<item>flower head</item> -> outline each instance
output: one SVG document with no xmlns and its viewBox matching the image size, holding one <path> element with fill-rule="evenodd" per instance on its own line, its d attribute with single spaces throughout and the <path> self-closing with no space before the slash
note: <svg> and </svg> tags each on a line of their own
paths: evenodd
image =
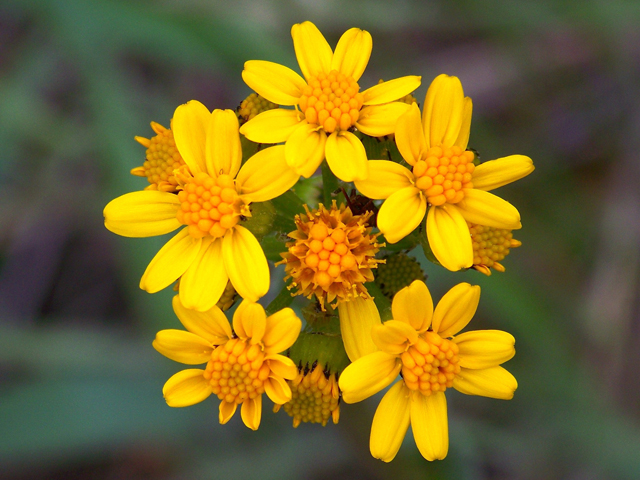
<svg viewBox="0 0 640 480">
<path fill-rule="evenodd" d="M 438 260 L 444 267 L 453 271 L 471 267 L 473 263 L 473 252 L 468 222 L 509 230 L 521 228 L 519 212 L 513 205 L 488 192 L 527 175 L 534 169 L 531 159 L 519 154 L 491 161 L 475 166 L 473 152 L 466 150 L 469 136 L 472 108 L 471 99 L 464 96 L 459 78 L 441 75 L 433 81 L 427 93 L 421 119 L 419 107 L 415 104 L 399 118 L 395 134 L 398 148 L 404 159 L 413 169 L 408 169 L 394 162 L 379 160 L 369 161 L 370 175 L 365 181 L 356 179 L 355 184 L 360 192 L 372 199 L 386 199 L 378 213 L 377 225 L 390 243 L 396 243 L 414 230 L 422 221 L 426 213 L 426 232 L 431 249 Z"/>
<path fill-rule="evenodd" d="M 220 309 L 215 306 L 207 312 L 199 312 L 185 308 L 176 295 L 173 300 L 174 311 L 187 330 L 163 330 L 158 333 L 153 343 L 154 348 L 168 358 L 189 365 L 206 364 L 205 369 L 186 369 L 172 376 L 164 385 L 163 394 L 168 406 L 183 407 L 199 403 L 214 394 L 220 399 L 219 420 L 221 424 L 227 423 L 241 404 L 241 417 L 246 426 L 254 430 L 259 427 L 262 409 L 262 394 L 266 393 L 275 404 L 283 404 L 291 399 L 291 391 L 286 381 L 296 378 L 298 371 L 292 360 L 279 354 L 289 348 L 295 341 L 301 329 L 301 321 L 290 308 L 286 308 L 268 317 L 261 305 L 245 300 L 238 307 L 233 317 L 233 329 Z"/>
<path fill-rule="evenodd" d="M 297 215 L 295 219 L 297 229 L 288 235 L 295 240 L 287 244 L 288 251 L 281 254 L 288 278 L 292 278 L 291 288 L 296 288 L 295 295 L 303 295 L 309 298 L 315 295 L 324 309 L 324 301 L 330 303 L 335 301 L 334 307 L 340 302 L 347 301 L 359 296 L 370 298 L 364 284 L 374 279 L 371 269 L 376 267 L 380 260 L 374 258 L 381 245 L 374 242 L 379 234 L 371 234 L 371 227 L 366 224 L 373 212 L 353 216 L 350 208 L 342 205 L 338 208 L 335 201 L 329 210 L 321 204 L 317 210 L 310 210 L 305 205 L 306 215 Z"/>
<path fill-rule="evenodd" d="M 242 155 L 236 114 L 230 110 L 209 112 L 205 106 L 195 100 L 176 108 L 172 125 L 176 144 L 185 164 L 174 172 L 179 191 L 177 195 L 164 191 L 145 191 L 126 194 L 110 202 L 104 209 L 105 226 L 114 233 L 131 237 L 144 237 L 164 234 L 184 226 L 156 255 L 147 268 L 141 280 L 140 287 L 151 293 L 161 290 L 180 278 L 180 298 L 185 306 L 202 311 L 210 309 L 220 299 L 229 278 L 238 293 L 244 298 L 254 301 L 265 294 L 269 287 L 269 271 L 267 261 L 260 245 L 252 233 L 240 224 L 241 216 L 250 215 L 249 204 L 253 202 L 263 202 L 282 194 L 296 183 L 299 176 L 287 166 L 284 157 L 284 146 L 276 146 L 262 150 L 252 157 L 240 168 Z"/>
<path fill-rule="evenodd" d="M 518 247 L 523 244 L 519 241 L 514 239 L 511 230 L 499 229 L 491 227 L 469 223 L 468 225 L 471 235 L 473 250 L 473 268 L 487 275 L 491 275 L 491 268 L 503 273 L 506 269 L 500 262 L 510 253 L 510 249 Z"/>
<path fill-rule="evenodd" d="M 325 157 L 335 176 L 345 181 L 368 178 L 367 158 L 363 144 L 351 131 L 354 127 L 368 135 L 383 136 L 394 132 L 397 118 L 409 108 L 405 103 L 395 102 L 420 86 L 420 77 L 409 76 L 382 83 L 361 92 L 358 82 L 368 63 L 372 48 L 372 37 L 367 31 L 353 28 L 342 34 L 334 52 L 316 26 L 309 21 L 292 26 L 292 35 L 297 59 L 304 78 L 288 68 L 271 62 L 253 60 L 246 62 L 242 77 L 248 85 L 266 99 L 284 106 L 295 106 L 294 110 L 278 109 L 262 113 L 242 126 L 241 132 L 254 142 L 267 143 L 286 142 L 286 162 L 302 176 L 311 177 Z"/>
<path fill-rule="evenodd" d="M 276 404 L 273 412 L 278 412 L 281 406 L 289 416 L 293 417 L 293 427 L 297 428 L 302 422 L 311 423 L 319 423 L 325 427 L 330 417 L 336 425 L 339 420 L 340 409 L 339 405 L 340 393 L 335 373 L 324 370 L 318 363 L 312 370 L 300 369 L 295 379 L 291 380 L 289 384 L 292 391 L 292 399 L 283 405 Z"/>
<path fill-rule="evenodd" d="M 245 123 L 261 113 L 273 109 L 278 108 L 277 104 L 270 102 L 261 96 L 255 93 L 252 93 L 242 101 L 237 110 L 239 120 L 241 125 Z"/>
<path fill-rule="evenodd" d="M 166 128 L 155 122 L 151 122 L 151 127 L 157 135 L 149 139 L 142 137 L 136 136 L 135 140 L 146 148 L 146 157 L 145 161 L 141 167 L 137 167 L 131 170 L 131 174 L 142 177 L 146 177 L 149 183 L 145 190 L 158 190 L 168 192 L 175 192 L 178 186 L 178 182 L 174 175 L 174 171 L 185 165 L 185 163 L 176 147 L 172 130 Z"/>
<path fill-rule="evenodd" d="M 499 365 L 513 357 L 515 340 L 509 333 L 495 330 L 468 332 L 457 335 L 474 316 L 479 300 L 480 288 L 464 283 L 455 286 L 443 297 L 434 310 L 430 294 L 424 282 L 416 281 L 395 295 L 392 305 L 393 319 L 372 328 L 372 338 L 379 351 L 362 356 L 344 370 L 339 381 L 345 403 L 354 403 L 369 397 L 392 383 L 401 372 L 402 378 L 383 397 L 374 417 L 370 445 L 372 455 L 387 462 L 395 458 L 410 423 L 419 451 L 427 460 L 444 459 L 448 450 L 447 404 L 444 391 L 452 387 L 463 393 L 503 399 L 511 399 L 517 386 L 515 378 Z"/>
</svg>

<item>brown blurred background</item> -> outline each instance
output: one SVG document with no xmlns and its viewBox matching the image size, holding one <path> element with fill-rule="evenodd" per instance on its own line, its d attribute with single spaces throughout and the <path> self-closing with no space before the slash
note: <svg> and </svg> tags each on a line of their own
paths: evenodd
<svg viewBox="0 0 640 480">
<path fill-rule="evenodd" d="M 619 0 L 511 2 L 507 1 L 237 1 L 10 0 L 0 3 L 0 475 L 4 479 L 176 479 L 180 478 L 261 479 L 640 479 L 640 31 L 640 2 Z M 507 402 L 448 393 L 451 441 L 448 459 L 433 464 L 422 460 L 409 433 L 399 455 L 389 466 L 369 457 L 368 430 L 379 396 L 357 405 L 343 405 L 339 425 L 303 425 L 294 430 L 284 411 L 273 416 L 266 401 L 260 431 L 251 433 L 236 417 L 225 427 L 217 423 L 217 402 L 210 400 L 186 409 L 167 408 L 161 394 L 162 384 L 181 367 L 156 353 L 150 343 L 158 329 L 177 327 L 168 291 L 151 296 L 138 288 L 139 277 L 165 238 L 127 239 L 109 233 L 102 224 L 102 208 L 110 199 L 145 185 L 128 171 L 144 161 L 144 149 L 133 140 L 134 135 L 151 137 L 150 120 L 167 126 L 176 106 L 194 98 L 211 108 L 235 108 L 250 91 L 240 78 L 244 60 L 265 59 L 297 68 L 290 33 L 291 24 L 306 20 L 314 21 L 333 47 L 344 30 L 356 26 L 372 32 L 375 47 L 361 86 L 409 74 L 422 75 L 423 84 L 415 95 L 422 102 L 429 82 L 440 72 L 458 76 L 475 103 L 470 145 L 486 160 L 517 153 L 532 156 L 537 169 L 531 176 L 497 191 L 521 210 L 524 228 L 515 235 L 524 244 L 504 261 L 508 272 L 487 278 L 476 272 L 450 273 L 424 263 L 435 299 L 460 280 L 479 284 L 484 288 L 474 328 L 500 328 L 515 334 L 518 354 L 506 366 L 520 381 L 514 400 Z"/>
</svg>

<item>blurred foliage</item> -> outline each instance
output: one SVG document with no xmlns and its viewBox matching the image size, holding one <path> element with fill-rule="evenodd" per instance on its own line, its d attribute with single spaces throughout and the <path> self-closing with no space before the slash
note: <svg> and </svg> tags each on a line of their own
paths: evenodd
<svg viewBox="0 0 640 480">
<path fill-rule="evenodd" d="M 0 342 L 0 459 L 4 478 L 305 478 L 383 478 L 640 479 L 640 188 L 640 68 L 640 4 L 632 1 L 416 1 L 386 2 L 202 1 L 22 0 L 0 4 Z M 518 355 L 506 365 L 520 383 L 512 402 L 449 394 L 451 453 L 442 463 L 422 460 L 409 435 L 398 457 L 388 466 L 369 457 L 368 430 L 379 396 L 357 405 L 344 405 L 338 426 L 303 425 L 293 431 L 288 416 L 270 414 L 266 405 L 261 430 L 251 433 L 238 419 L 220 427 L 213 401 L 185 409 L 166 408 L 160 388 L 177 366 L 152 350 L 151 341 L 157 330 L 178 325 L 170 306 L 171 291 L 150 296 L 138 289 L 140 275 L 164 239 L 127 239 L 110 234 L 102 227 L 101 209 L 113 197 L 143 186 L 128 170 L 142 163 L 144 152 L 132 136 L 149 136 L 151 119 L 167 126 L 175 106 L 195 98 L 211 108 L 235 108 L 249 92 L 240 77 L 243 61 L 260 58 L 296 67 L 289 31 L 292 23 L 313 20 L 333 46 L 343 31 L 355 25 L 372 32 L 375 49 L 361 85 L 409 74 L 423 75 L 423 85 L 415 96 L 422 102 L 429 82 L 440 72 L 459 76 L 474 105 L 471 142 L 485 160 L 515 153 L 530 155 L 538 168 L 530 177 L 501 189 L 499 194 L 519 207 L 525 227 L 515 235 L 524 245 L 505 260 L 507 272 L 486 278 L 476 272 L 444 273 L 421 258 L 435 299 L 460 280 L 482 285 L 483 293 L 474 328 L 501 328 L 516 335 Z M 316 194 L 312 180 L 295 192 L 302 198 Z M 274 259 L 280 241 L 273 239 Z"/>
</svg>

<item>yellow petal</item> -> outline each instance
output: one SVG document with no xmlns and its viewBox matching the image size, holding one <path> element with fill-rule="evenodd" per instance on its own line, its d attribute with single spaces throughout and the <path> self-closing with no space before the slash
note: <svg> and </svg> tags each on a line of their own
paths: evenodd
<svg viewBox="0 0 640 480">
<path fill-rule="evenodd" d="M 399 381 L 393 386 L 389 390 L 382 399 L 375 413 L 371 429 L 370 446 L 371 453 L 373 457 L 388 462 L 392 461 L 398 452 L 410 423 L 410 392 L 405 386 L 403 381 Z"/>
<path fill-rule="evenodd" d="M 242 404 L 241 411 L 241 417 L 245 425 L 249 428 L 255 431 L 259 428 L 260 423 L 261 419 L 262 407 L 262 395 L 258 395 L 253 399 L 249 399 L 245 400 Z"/>
<path fill-rule="evenodd" d="M 305 122 L 299 125 L 299 126 L 288 139 L 285 145 L 285 155 L 286 163 L 299 175 L 309 178 L 317 170 L 325 156 L 325 147 L 327 139 L 326 133 Z"/>
<path fill-rule="evenodd" d="M 475 167 L 472 180 L 475 189 L 489 191 L 520 179 L 530 174 L 535 168 L 532 161 L 529 157 L 521 155 L 512 155 L 510 156 L 501 158 L 485 162 Z"/>
<path fill-rule="evenodd" d="M 361 141 L 353 133 L 346 131 L 332 133 L 327 140 L 325 149 L 327 162 L 332 172 L 340 179 L 346 182 L 351 182 L 357 180 L 364 180 L 369 176 L 368 162 L 365 149 Z"/>
<path fill-rule="evenodd" d="M 266 318 L 266 328 L 263 343 L 265 347 L 265 353 L 269 354 L 282 352 L 291 347 L 298 337 L 302 326 L 302 322 L 291 308 L 285 308 Z"/>
<path fill-rule="evenodd" d="M 415 186 L 410 186 L 397 191 L 386 199 L 379 211 L 377 221 L 378 227 L 389 243 L 395 243 L 411 233 L 420 223 L 424 217 L 426 209 L 426 199 Z"/>
<path fill-rule="evenodd" d="M 356 123 L 356 127 L 363 133 L 367 135 L 378 137 L 391 134 L 395 132 L 398 119 L 409 110 L 409 105 L 402 102 L 393 102 L 382 105 L 377 105 L 367 106 L 361 109 L 359 117 Z"/>
<path fill-rule="evenodd" d="M 412 396 L 411 403 L 411 423 L 413 435 L 419 450 L 423 457 L 430 461 L 445 458 L 448 452 L 449 439 L 448 438 L 448 423 L 446 398 L 443 392 L 436 392 L 429 396 L 424 396 L 415 391 Z"/>
<path fill-rule="evenodd" d="M 179 294 L 181 303 L 187 308 L 204 312 L 210 310 L 220 299 L 229 280 L 223 263 L 222 252 L 222 239 L 213 240 L 208 238 L 203 240 L 198 256 L 187 269 L 180 279 Z"/>
<path fill-rule="evenodd" d="M 280 145 L 261 150 L 250 158 L 242 167 L 236 180 L 236 185 L 245 202 L 263 202 L 278 197 L 295 185 L 300 175 L 287 164 L 285 158 L 285 145 Z"/>
<path fill-rule="evenodd" d="M 417 342 L 418 338 L 418 334 L 414 328 L 409 324 L 398 320 L 388 320 L 383 325 L 373 326 L 371 335 L 374 342 L 379 349 L 391 355 L 399 355 L 407 349 L 408 345 Z"/>
<path fill-rule="evenodd" d="M 302 77 L 287 67 L 271 62 L 256 60 L 245 61 L 242 77 L 246 84 L 257 93 L 270 101 L 280 105 L 296 105 L 301 97 L 302 91 L 307 84 Z"/>
<path fill-rule="evenodd" d="M 461 269 L 470 267 L 473 263 L 473 250 L 469 228 L 464 218 L 454 205 L 443 204 L 445 205 L 430 208 L 427 216 L 426 231 L 429 244 L 435 256 L 442 266 L 452 271 L 457 271 Z"/>
<path fill-rule="evenodd" d="M 268 292 L 270 281 L 268 263 L 259 243 L 253 234 L 244 227 L 237 225 L 232 230 L 227 232 L 223 240 L 223 257 L 225 268 L 234 287 L 240 296 L 251 301 L 256 301 Z"/>
<path fill-rule="evenodd" d="M 338 306 L 341 332 L 345 349 L 350 360 L 354 361 L 370 353 L 378 350 L 371 337 L 371 332 L 373 327 L 381 324 L 380 316 L 373 299 L 365 299 L 361 297 L 357 297 L 347 302 L 341 302 Z"/>
<path fill-rule="evenodd" d="M 274 403 L 282 405 L 290 401 L 292 396 L 290 387 L 283 378 L 276 376 L 270 376 L 264 383 L 265 392 Z"/>
<path fill-rule="evenodd" d="M 363 105 L 380 105 L 385 103 L 394 102 L 402 98 L 416 90 L 421 84 L 421 76 L 405 76 L 378 84 L 362 92 L 364 99 Z"/>
<path fill-rule="evenodd" d="M 187 228 L 184 228 L 164 245 L 150 262 L 141 279 L 140 288 L 150 293 L 154 293 L 163 289 L 179 278 L 189 267 L 198 256 L 203 239 L 195 239 L 189 235 Z"/>
<path fill-rule="evenodd" d="M 206 363 L 211 358 L 212 346 L 207 340 L 195 334 L 181 330 L 167 329 L 158 332 L 152 344 L 155 349 L 160 353 L 170 359 L 185 364 L 194 365 Z"/>
<path fill-rule="evenodd" d="M 472 101 L 469 97 L 465 97 L 463 104 L 463 117 L 462 122 L 460 127 L 460 131 L 454 145 L 459 147 L 463 150 L 467 149 L 470 134 L 470 130 L 472 114 L 472 110 L 473 106 Z"/>
<path fill-rule="evenodd" d="M 307 80 L 321 72 L 328 73 L 331 68 L 331 62 L 333 55 L 331 48 L 322 34 L 312 22 L 306 21 L 305 22 L 293 25 L 291 32 L 293 40 L 296 56 L 301 70 Z"/>
<path fill-rule="evenodd" d="M 250 140 L 259 143 L 263 143 L 272 144 L 284 142 L 290 137 L 301 121 L 299 117 L 300 113 L 296 110 L 292 110 L 277 108 L 261 113 L 240 127 L 240 132 Z"/>
<path fill-rule="evenodd" d="M 224 343 L 232 337 L 232 332 L 231 327 L 227 318 L 217 306 L 206 312 L 200 312 L 186 308 L 181 303 L 178 295 L 173 297 L 172 303 L 174 311 L 183 326 L 189 331 L 205 339 L 214 345 L 219 345 Z"/>
<path fill-rule="evenodd" d="M 128 237 L 146 237 L 166 234 L 180 227 L 180 223 L 175 216 L 180 205 L 177 195 L 166 192 L 149 190 L 133 192 L 120 196 L 108 203 L 104 209 L 105 227 L 114 233 Z"/>
<path fill-rule="evenodd" d="M 458 78 L 442 74 L 436 77 L 429 88 L 425 100 L 425 105 L 423 111 L 423 124 L 425 136 L 428 147 L 437 146 L 451 147 L 459 136 L 463 120 L 464 108 L 464 96 L 462 86 Z"/>
<path fill-rule="evenodd" d="M 510 203 L 491 193 L 475 189 L 465 189 L 465 196 L 463 200 L 456 205 L 463 217 L 469 222 L 501 229 L 517 229 L 521 228 L 520 215 L 517 209 Z"/>
<path fill-rule="evenodd" d="M 433 301 L 425 282 L 416 280 L 406 287 L 402 289 L 393 297 L 392 308 L 393 319 L 409 324 L 415 330 L 419 332 L 426 331 L 430 326 L 433 313 Z"/>
<path fill-rule="evenodd" d="M 369 168 L 369 177 L 365 180 L 358 180 L 354 182 L 357 189 L 364 195 L 373 199 L 385 199 L 401 189 L 413 185 L 415 178 L 412 172 L 403 166 L 397 163 L 385 160 L 371 160 L 368 162 Z"/>
<path fill-rule="evenodd" d="M 208 125 L 211 115 L 208 109 L 200 102 L 193 100 L 185 104 L 181 105 L 175 110 L 172 122 L 172 129 L 177 149 L 192 173 L 194 175 L 200 171 L 207 171 L 205 150 Z"/>
<path fill-rule="evenodd" d="M 463 333 L 452 340 L 458 345 L 459 349 L 460 366 L 465 368 L 474 369 L 483 369 L 497 366 L 511 359 L 515 354 L 515 340 L 513 336 L 507 332 L 496 330 L 482 330 Z"/>
<path fill-rule="evenodd" d="M 398 149 L 405 161 L 411 165 L 415 165 L 417 161 L 423 159 L 428 148 L 425 139 L 420 117 L 420 111 L 417 104 L 413 103 L 408 111 L 399 118 L 396 127 L 395 136 Z"/>
<path fill-rule="evenodd" d="M 219 408 L 219 420 L 220 424 L 226 424 L 233 416 L 237 408 L 237 404 L 235 402 L 229 403 L 225 401 L 221 401 Z"/>
<path fill-rule="evenodd" d="M 355 28 L 351 28 L 342 35 L 336 47 L 331 64 L 331 70 L 337 70 L 342 73 L 352 77 L 356 82 L 359 80 L 367 65 L 372 51 L 372 38 L 369 32 Z"/>
<path fill-rule="evenodd" d="M 449 290 L 441 299 L 438 303 L 435 309 L 432 322 L 432 328 L 434 332 L 445 338 L 455 335 L 465 327 L 474 316 L 478 306 L 480 297 L 480 287 L 471 285 L 467 283 L 460 283 Z"/>
<path fill-rule="evenodd" d="M 271 370 L 275 376 L 281 377 L 285 379 L 293 380 L 298 375 L 298 369 L 295 364 L 290 358 L 277 354 L 270 354 L 265 356 L 265 361 L 267 361 Z"/>
<path fill-rule="evenodd" d="M 241 303 L 237 308 L 233 317 L 233 329 L 237 336 L 242 339 L 251 339 L 251 344 L 257 344 L 261 342 L 265 332 L 266 326 L 266 314 L 263 307 L 259 304 L 250 301 L 245 299 Z"/>
<path fill-rule="evenodd" d="M 239 123 L 236 114 L 231 110 L 223 110 L 215 109 L 211 115 L 207 131 L 206 150 L 206 157 L 207 171 L 212 175 L 217 176 L 221 174 L 227 174 L 234 178 L 240 167 L 242 159 L 242 151 L 239 134 Z"/>
<path fill-rule="evenodd" d="M 462 393 L 469 395 L 476 395 L 499 399 L 509 400 L 513 398 L 514 393 L 517 388 L 517 382 L 514 376 L 502 367 L 497 366 L 479 370 L 462 368 L 460 372 L 453 382 L 453 387 Z"/>
<path fill-rule="evenodd" d="M 378 351 L 362 357 L 351 364 L 344 370 L 339 379 L 339 386 L 342 391 L 343 399 L 346 403 L 355 403 L 363 400 L 375 394 L 393 382 L 401 369 L 402 363 L 393 355 Z"/>
<path fill-rule="evenodd" d="M 165 384 L 163 388 L 163 395 L 168 405 L 172 407 L 184 407 L 196 404 L 208 398 L 212 392 L 208 381 L 203 376 L 204 370 L 198 369 L 187 369 L 179 372 L 172 376 Z"/>
</svg>

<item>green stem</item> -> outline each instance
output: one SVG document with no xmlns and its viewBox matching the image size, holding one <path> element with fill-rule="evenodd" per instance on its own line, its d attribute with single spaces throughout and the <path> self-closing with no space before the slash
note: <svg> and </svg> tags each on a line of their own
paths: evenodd
<svg viewBox="0 0 640 480">
<path fill-rule="evenodd" d="M 279 294 L 272 300 L 265 310 L 268 316 L 273 314 L 289 306 L 293 302 L 293 297 L 284 284 L 283 287 Z"/>
<path fill-rule="evenodd" d="M 338 189 L 339 187 L 338 179 L 335 176 L 331 171 L 326 161 L 322 163 L 323 196 L 324 204 L 326 208 L 330 208 L 333 200 L 332 193 Z"/>
</svg>

